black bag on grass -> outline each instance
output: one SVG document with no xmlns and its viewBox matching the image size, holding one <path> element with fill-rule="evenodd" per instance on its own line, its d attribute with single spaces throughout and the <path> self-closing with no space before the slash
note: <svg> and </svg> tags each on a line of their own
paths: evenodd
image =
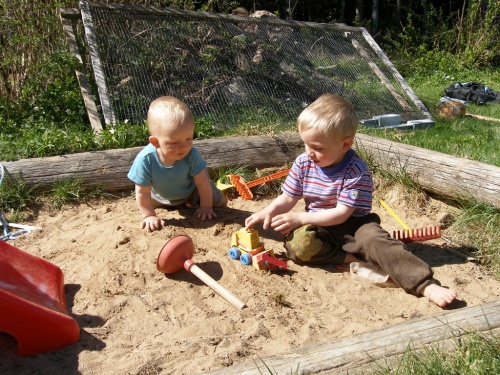
<svg viewBox="0 0 500 375">
<path fill-rule="evenodd" d="M 482 83 L 474 82 L 469 82 L 463 83 L 458 82 L 454 83 L 444 90 L 446 95 L 451 98 L 459 99 L 467 102 L 474 103 L 481 105 L 487 102 L 500 102 L 500 93 L 490 89 Z"/>
</svg>

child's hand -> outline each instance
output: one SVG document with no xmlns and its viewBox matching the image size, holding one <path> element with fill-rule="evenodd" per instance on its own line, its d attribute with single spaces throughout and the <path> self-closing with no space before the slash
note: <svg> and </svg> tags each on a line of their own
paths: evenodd
<svg viewBox="0 0 500 375">
<path fill-rule="evenodd" d="M 217 217 L 215 213 L 213 211 L 212 207 L 199 207 L 196 211 L 195 213 L 196 217 L 202 221 L 204 221 L 207 219 L 211 219 Z"/>
<path fill-rule="evenodd" d="M 260 211 L 255 213 L 248 217 L 245 221 L 245 229 L 248 229 L 247 230 L 251 228 L 255 225 L 260 222 L 263 222 L 263 229 L 266 230 L 271 222 L 272 217 L 270 215 L 266 215 L 263 211 Z"/>
<path fill-rule="evenodd" d="M 156 216 L 149 216 L 145 218 L 144 218 L 141 224 L 141 229 L 145 229 L 149 232 L 153 232 L 153 231 L 162 229 L 163 227 L 163 221 L 159 218 Z"/>
<path fill-rule="evenodd" d="M 272 219 L 271 226 L 274 230 L 283 234 L 286 234 L 297 228 L 301 226 L 300 215 L 299 213 L 287 213 L 283 214 L 277 215 Z"/>
</svg>

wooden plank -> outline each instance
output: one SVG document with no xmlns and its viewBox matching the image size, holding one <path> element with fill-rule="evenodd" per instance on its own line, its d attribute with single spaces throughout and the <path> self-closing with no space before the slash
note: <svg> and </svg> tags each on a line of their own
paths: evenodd
<svg viewBox="0 0 500 375">
<path fill-rule="evenodd" d="M 381 364 L 393 362 L 399 358 L 410 348 L 418 351 L 431 346 L 447 351 L 455 348 L 457 343 L 462 336 L 473 333 L 500 334 L 500 299 L 476 306 L 453 310 L 394 324 L 386 327 L 357 335 L 352 337 L 328 341 L 322 343 L 309 345 L 280 354 L 263 357 L 237 364 L 227 368 L 219 369 L 203 373 L 214 375 L 232 374 L 247 375 L 257 375 L 267 373 L 264 363 L 275 373 L 283 374 L 290 373 L 299 368 L 301 374 L 332 374 L 347 373 L 352 374 L 365 373 L 377 362 Z"/>
<path fill-rule="evenodd" d="M 104 73 L 98 49 L 97 40 L 95 34 L 92 17 L 90 13 L 89 5 L 87 1 L 80 1 L 80 5 L 83 24 L 92 65 L 97 86 L 103 113 L 106 124 L 115 124 L 116 120 L 107 87 Z"/>
<path fill-rule="evenodd" d="M 377 166 L 400 174 L 402 170 L 418 182 L 423 189 L 445 198 L 466 200 L 473 199 L 500 208 L 500 168 L 494 166 L 390 141 L 362 134 L 357 134 L 354 147 L 363 154 L 369 155 Z M 3 163 L 8 173 L 15 176 L 20 175 L 28 188 L 37 185 L 41 189 L 47 189 L 56 181 L 69 178 L 81 178 L 86 185 L 101 185 L 109 191 L 127 190 L 134 187 L 126 177 L 128 171 L 135 156 L 142 147 L 138 148 L 93 152 L 55 157 L 29 159 Z M 303 151 L 302 141 L 297 133 L 283 133 L 273 136 L 228 137 L 194 141 L 195 145 L 207 162 L 209 169 L 246 165 L 256 168 L 263 168 L 275 166 L 282 166 L 293 161 L 297 155 Z"/>
<path fill-rule="evenodd" d="M 67 43 L 70 51 L 79 61 L 81 65 L 81 70 L 75 70 L 76 75 L 87 112 L 91 126 L 96 133 L 101 133 L 103 129 L 95 101 L 91 93 L 91 88 L 85 73 L 85 68 L 82 57 L 77 42 L 74 31 L 74 28 L 72 20 L 78 19 L 81 15 L 77 9 L 62 8 L 59 10 L 60 18 Z M 77 13 L 78 18 L 74 18 Z"/>
<path fill-rule="evenodd" d="M 113 3 L 93 2 L 88 2 L 91 7 L 105 9 L 118 10 L 140 14 L 167 15 L 172 15 L 184 17 L 191 19 L 198 19 L 203 20 L 210 19 L 215 21 L 226 20 L 244 21 L 248 23 L 256 22 L 279 26 L 280 27 L 294 25 L 298 25 L 321 29 L 336 29 L 358 31 L 362 28 L 338 23 L 331 24 L 310 22 L 287 20 L 276 18 L 260 18 L 258 19 L 250 17 L 233 15 L 231 14 L 196 11 L 142 5 L 132 4 Z"/>
<path fill-rule="evenodd" d="M 413 178 L 424 190 L 434 193 L 442 197 L 457 200 L 475 200 L 500 208 L 500 168 L 468 159 L 456 157 L 433 151 L 362 134 L 358 134 L 355 141 L 357 149 L 371 156 L 378 167 L 397 173 L 403 171 Z"/>
<path fill-rule="evenodd" d="M 378 66 L 371 60 L 369 55 L 366 50 L 362 47 L 360 43 L 354 39 L 350 39 L 352 44 L 363 58 L 367 61 L 368 66 L 372 69 L 373 73 L 377 76 L 391 94 L 399 103 L 403 109 L 411 111 L 412 109 L 405 99 L 400 95 L 390 81 L 384 74 Z"/>
<path fill-rule="evenodd" d="M 402 86 L 406 93 L 421 112 L 425 115 L 428 120 L 433 120 L 433 116 L 429 111 L 424 104 L 411 88 L 390 60 L 366 29 L 362 28 L 362 33 L 365 39 L 370 45 L 373 50 L 385 64 L 389 69 Z"/>
<path fill-rule="evenodd" d="M 80 178 L 86 186 L 102 185 L 107 191 L 120 191 L 133 189 L 134 185 L 126 176 L 135 157 L 142 147 L 91 152 L 43 158 L 25 159 L 13 162 L 2 162 L 8 174 L 15 177 L 20 177 L 28 188 L 35 187 L 40 190 L 49 190 L 53 183 L 62 180 Z M 295 133 L 283 133 L 278 135 L 264 137 L 258 136 L 219 138 L 204 140 L 195 140 L 194 144 L 205 159 L 210 170 L 225 167 L 247 165 L 256 168 L 263 168 L 281 166 L 293 161 L 302 150 L 302 142 Z"/>
</svg>

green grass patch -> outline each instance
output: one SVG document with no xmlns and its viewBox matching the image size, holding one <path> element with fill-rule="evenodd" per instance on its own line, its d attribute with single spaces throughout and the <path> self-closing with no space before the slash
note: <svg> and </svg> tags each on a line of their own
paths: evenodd
<svg viewBox="0 0 500 375">
<path fill-rule="evenodd" d="M 389 365 L 382 364 L 378 364 L 379 368 L 370 373 L 381 375 L 411 375 L 415 374 L 438 375 L 446 375 L 467 374 L 471 375 L 488 374 L 496 374 L 500 373 L 500 337 L 475 333 L 456 340 L 454 349 L 450 352 L 444 351 L 436 345 L 432 345 L 421 350 L 415 350 L 410 346 L 398 363 Z"/>
<path fill-rule="evenodd" d="M 433 128 L 410 131 L 404 131 L 393 129 L 377 129 L 360 127 L 359 132 L 382 138 L 459 157 L 465 158 L 500 167 L 500 122 L 477 119 L 470 117 L 447 119 L 434 118 L 436 124 Z M 444 89 L 454 82 L 467 82 L 474 81 L 483 83 L 496 91 L 500 91 L 500 69 L 478 69 L 470 70 L 464 69 L 460 70 L 454 69 L 450 61 L 449 69 L 443 68 L 432 71 L 428 70 L 418 71 L 413 75 L 404 78 L 426 107 L 432 114 L 440 103 L 439 99 L 445 95 Z M 467 104 L 467 112 L 500 120 L 500 103 L 489 103 L 481 106 L 474 104 Z"/>
<path fill-rule="evenodd" d="M 81 179 L 67 179 L 55 182 L 47 193 L 51 197 L 48 201 L 50 206 L 59 209 L 65 205 L 72 204 L 84 204 L 93 199 L 107 197 L 114 197 L 106 192 L 102 186 L 85 187 Z"/>
<path fill-rule="evenodd" d="M 407 144 L 417 147 L 427 149 L 462 158 L 465 158 L 500 167 L 500 123 L 496 123 L 491 121 L 484 121 L 466 117 L 464 118 L 445 120 L 435 119 L 436 123 L 434 127 L 427 129 L 418 129 L 414 131 L 401 131 L 389 129 L 360 128 L 360 133 L 366 134 L 400 143 Z"/>
</svg>

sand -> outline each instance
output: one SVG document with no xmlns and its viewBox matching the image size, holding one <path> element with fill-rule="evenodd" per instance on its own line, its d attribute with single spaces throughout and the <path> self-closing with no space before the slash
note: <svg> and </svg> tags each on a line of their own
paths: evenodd
<svg viewBox="0 0 500 375">
<path fill-rule="evenodd" d="M 231 375 L 231 364 L 252 360 L 307 345 L 342 338 L 418 317 L 439 313 L 442 309 L 422 297 L 418 298 L 398 288 L 385 288 L 351 278 L 348 266 L 307 267 L 288 262 L 288 271 L 259 271 L 250 266 L 245 266 L 227 256 L 232 234 L 241 228 L 246 217 L 267 205 L 271 199 L 244 200 L 238 197 L 230 200 L 228 208 L 216 210 L 218 218 L 202 223 L 192 216 L 193 210 L 159 210 L 158 214 L 166 220 L 166 228 L 150 234 L 139 228 L 139 214 L 132 195 L 53 210 L 45 209 L 35 213 L 32 224 L 43 228 L 10 242 L 13 246 L 52 262 L 64 271 L 68 309 L 81 328 L 81 339 L 76 343 L 59 351 L 23 358 L 16 356 L 14 344 L 6 334 L 0 335 L 0 375 L 17 374 L 196 374 L 225 367 Z M 453 309 L 476 305 L 500 298 L 500 283 L 489 276 L 482 266 L 461 256 L 442 239 L 408 245 L 409 250 L 431 264 L 441 285 L 458 290 L 458 300 L 448 308 Z M 167 276 L 156 270 L 156 256 L 169 238 L 184 233 L 192 238 L 196 249 L 193 259 L 198 267 L 231 293 L 246 303 L 247 307 L 240 311 L 192 274 L 184 270 Z M 442 202 L 431 200 L 423 210 L 405 206 L 397 195 L 388 194 L 384 198 L 410 228 L 436 225 L 449 210 Z M 281 235 L 258 228 L 266 248 L 273 248 L 278 257 L 284 257 Z M 373 210 L 381 215 L 383 227 L 389 231 L 401 228 L 399 223 L 378 203 Z"/>
</svg>

